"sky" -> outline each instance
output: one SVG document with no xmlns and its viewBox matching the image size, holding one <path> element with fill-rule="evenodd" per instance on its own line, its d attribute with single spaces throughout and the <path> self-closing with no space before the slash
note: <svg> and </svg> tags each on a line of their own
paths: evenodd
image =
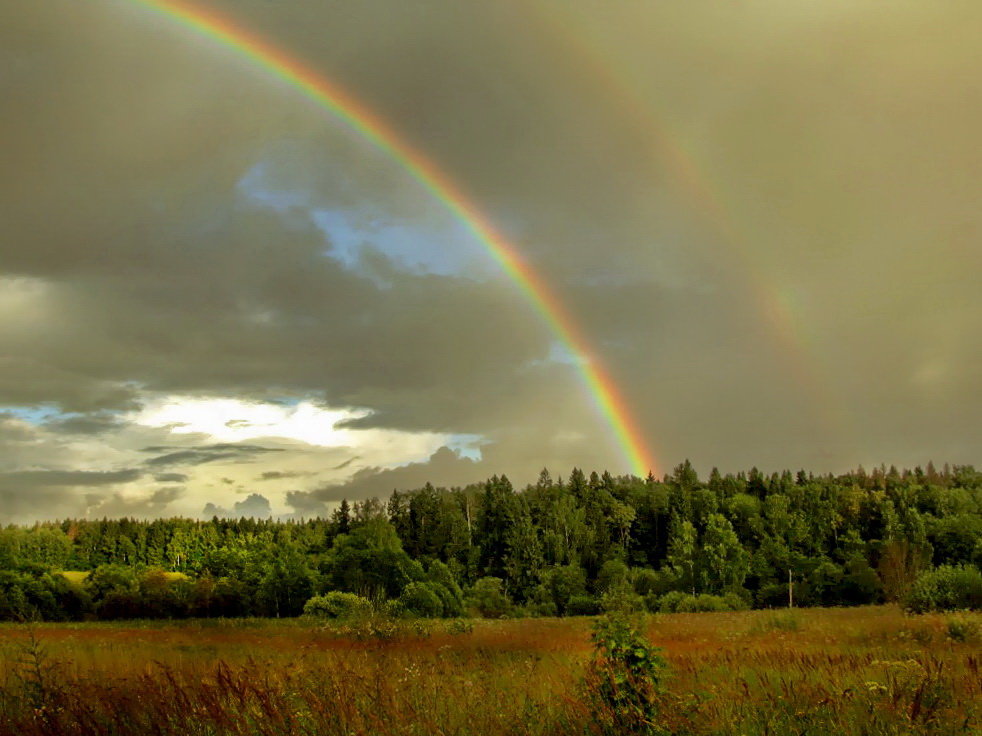
<svg viewBox="0 0 982 736">
<path fill-rule="evenodd" d="M 475 234 L 399 161 L 259 63 L 133 0 L 0 2 L 0 523 L 87 516 L 315 515 L 327 513 L 343 498 L 386 497 L 394 488 L 468 484 L 504 472 L 520 486 L 547 466 L 556 477 L 575 466 L 621 473 L 638 470 L 580 374 L 585 361 L 597 361 L 616 387 L 657 476 L 688 457 L 701 471 L 796 468 L 839 473 L 855 466 L 982 463 L 982 201 L 982 80 L 977 36 L 982 8 L 975 0 L 667 2 L 390 0 L 327 3 L 311 0 L 193 0 L 189 6 L 221 14 L 348 93 L 442 172 L 548 286 L 591 353 L 576 355 Z"/>
</svg>

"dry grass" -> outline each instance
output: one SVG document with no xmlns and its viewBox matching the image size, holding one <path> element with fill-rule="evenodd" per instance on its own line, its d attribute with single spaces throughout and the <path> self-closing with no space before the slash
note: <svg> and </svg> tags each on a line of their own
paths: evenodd
<svg viewBox="0 0 982 736">
<path fill-rule="evenodd" d="M 299 620 L 261 620 L 40 625 L 33 630 L 42 651 L 25 657 L 28 632 L 23 626 L 0 625 L 0 733 L 30 736 L 101 734 L 547 734 L 596 733 L 579 685 L 590 653 L 588 619 L 478 621 L 470 633 L 439 622 L 415 630 L 410 626 L 391 639 L 358 638 Z M 666 730 L 681 734 L 982 734 L 982 659 L 978 641 L 952 640 L 945 615 L 906 617 L 897 608 L 879 608 L 666 615 L 650 619 L 650 638 L 664 649 L 672 671 L 659 707 Z"/>
</svg>

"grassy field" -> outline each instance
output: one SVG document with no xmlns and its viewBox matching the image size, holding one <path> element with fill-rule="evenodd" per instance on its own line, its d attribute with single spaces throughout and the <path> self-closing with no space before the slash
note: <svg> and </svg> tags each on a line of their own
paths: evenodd
<svg viewBox="0 0 982 736">
<path fill-rule="evenodd" d="M 0 734 L 36 735 L 87 734 L 600 734 L 581 682 L 591 652 L 589 619 L 524 620 L 369 624 L 334 628 L 299 620 L 250 620 L 19 625 L 0 625 Z M 670 668 L 658 705 L 660 726 L 674 734 L 982 734 L 982 614 L 907 616 L 891 606 L 871 608 L 662 615 L 647 619 L 650 640 L 663 649 Z"/>
</svg>

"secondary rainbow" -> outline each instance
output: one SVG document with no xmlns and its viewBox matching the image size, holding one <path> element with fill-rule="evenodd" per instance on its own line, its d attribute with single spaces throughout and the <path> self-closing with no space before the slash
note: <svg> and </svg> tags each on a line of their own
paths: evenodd
<svg viewBox="0 0 982 736">
<path fill-rule="evenodd" d="M 337 84 L 225 17 L 182 0 L 129 0 L 135 4 L 161 14 L 243 55 L 294 88 L 345 123 L 395 160 L 450 210 L 484 246 L 524 294 L 558 339 L 576 358 L 577 368 L 597 408 L 611 429 L 633 472 L 638 475 L 660 472 L 637 423 L 628 408 L 625 399 L 573 320 L 556 296 L 513 246 L 476 207 L 453 180 L 434 163 L 406 141 L 389 125 Z"/>
<path fill-rule="evenodd" d="M 726 258 L 725 269 L 743 283 L 771 337 L 776 359 L 781 360 L 810 399 L 815 419 L 828 437 L 853 442 L 851 424 L 847 412 L 832 387 L 815 368 L 823 364 L 823 351 L 809 348 L 806 329 L 796 317 L 796 294 L 780 285 L 780 280 L 755 253 L 736 215 L 742 210 L 727 199 L 727 188 L 711 177 L 712 167 L 685 143 L 685 137 L 671 126 L 666 115 L 650 103 L 630 81 L 637 72 L 604 50 L 589 19 L 576 4 L 546 0 L 511 0 L 515 10 L 526 19 L 530 17 L 568 52 L 568 60 L 575 62 L 577 79 L 591 80 L 595 89 L 607 91 L 607 104 L 616 107 L 647 134 L 652 157 L 667 169 L 679 192 L 701 215 L 722 246 L 717 253 Z"/>
</svg>

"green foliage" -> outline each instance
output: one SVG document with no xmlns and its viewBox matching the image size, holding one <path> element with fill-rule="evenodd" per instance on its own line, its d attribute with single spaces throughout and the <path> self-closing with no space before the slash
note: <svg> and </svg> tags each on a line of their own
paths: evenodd
<svg viewBox="0 0 982 736">
<path fill-rule="evenodd" d="M 404 610 L 410 615 L 423 618 L 438 618 L 444 615 L 444 605 L 437 590 L 445 588 L 436 583 L 426 582 L 415 582 L 407 585 L 398 600 Z"/>
<path fill-rule="evenodd" d="M 461 589 L 447 565 L 439 561 L 432 561 L 427 572 L 427 577 L 432 586 L 433 591 L 439 597 L 443 607 L 443 616 L 452 618 L 464 615 L 464 597 Z"/>
<path fill-rule="evenodd" d="M 639 613 L 646 610 L 645 603 L 643 597 L 637 594 L 627 580 L 623 580 L 609 587 L 600 598 L 600 605 L 602 610 L 607 613 L 621 612 L 626 613 Z"/>
<path fill-rule="evenodd" d="M 729 593 L 722 596 L 707 594 L 700 594 L 694 595 L 673 591 L 657 599 L 657 611 L 664 613 L 720 612 L 745 610 L 749 607 L 745 600 L 735 593 Z"/>
<path fill-rule="evenodd" d="M 979 640 L 980 628 L 978 622 L 963 615 L 955 615 L 947 618 L 945 623 L 947 636 L 950 640 L 961 642 L 973 642 Z"/>
<path fill-rule="evenodd" d="M 650 735 L 667 733 L 658 725 L 658 699 L 667 665 L 659 650 L 651 645 L 643 633 L 643 620 L 620 614 L 603 616 L 595 623 L 591 638 L 594 646 L 594 656 L 587 669 L 585 685 L 594 720 L 603 734 L 639 734 Z"/>
<path fill-rule="evenodd" d="M 312 597 L 304 604 L 303 611 L 304 615 L 318 618 L 337 619 L 347 619 L 368 616 L 372 610 L 372 604 L 368 599 L 356 594 L 338 591 L 332 591 L 325 594 Z"/>
<path fill-rule="evenodd" d="M 47 620 L 243 616 L 297 616 L 313 594 L 340 591 L 366 596 L 379 608 L 399 599 L 408 585 L 422 582 L 439 599 L 444 617 L 463 615 L 465 587 L 473 610 L 486 615 L 568 615 L 602 608 L 636 610 L 643 600 L 649 610 L 659 610 L 667 593 L 690 595 L 683 609 L 719 610 L 712 597 L 733 593 L 761 607 L 787 606 L 790 577 L 795 606 L 853 605 L 910 600 L 911 609 L 974 605 L 925 582 L 912 594 L 917 577 L 927 568 L 982 565 L 982 475 L 968 465 L 929 471 L 861 470 L 839 476 L 783 473 L 712 474 L 705 483 L 687 461 L 662 481 L 574 469 L 566 481 L 543 471 L 534 485 L 516 490 L 505 476 L 460 489 L 424 488 L 395 492 L 386 505 L 374 499 L 342 505 L 330 518 L 283 522 L 266 519 L 73 520 L 0 530 L 0 621 L 27 609 Z M 498 578 L 501 587 L 478 582 Z M 668 598 L 674 611 L 682 599 Z"/>
<path fill-rule="evenodd" d="M 331 589 L 353 592 L 371 598 L 397 598 L 408 583 L 423 580 L 424 574 L 421 565 L 406 553 L 393 525 L 384 518 L 373 518 L 354 528 L 350 534 L 341 534 L 336 537 L 323 565 L 324 575 Z"/>
<path fill-rule="evenodd" d="M 500 578 L 490 577 L 485 577 L 478 580 L 471 589 L 467 598 L 468 606 L 475 610 L 478 615 L 487 618 L 500 618 L 508 615 L 514 606 L 504 589 L 504 582 Z"/>
<path fill-rule="evenodd" d="M 601 567 L 597 575 L 595 589 L 598 594 L 603 594 L 614 588 L 620 587 L 628 582 L 630 571 L 626 563 L 619 559 L 613 559 L 605 562 Z"/>
<path fill-rule="evenodd" d="M 538 594 L 541 600 L 553 603 L 556 609 L 556 613 L 561 616 L 566 615 L 569 602 L 575 596 L 580 596 L 586 594 L 586 574 L 583 568 L 577 565 L 564 565 L 548 569 L 542 573 L 542 583 Z"/>
<path fill-rule="evenodd" d="M 924 572 L 918 576 L 904 602 L 905 607 L 909 612 L 920 613 L 937 610 L 982 609 L 982 571 L 973 565 L 943 566 Z"/>
<path fill-rule="evenodd" d="M 600 601 L 593 597 L 588 595 L 577 595 L 570 598 L 567 607 L 567 615 L 572 616 L 592 616 L 601 613 L 601 606 Z"/>
</svg>

